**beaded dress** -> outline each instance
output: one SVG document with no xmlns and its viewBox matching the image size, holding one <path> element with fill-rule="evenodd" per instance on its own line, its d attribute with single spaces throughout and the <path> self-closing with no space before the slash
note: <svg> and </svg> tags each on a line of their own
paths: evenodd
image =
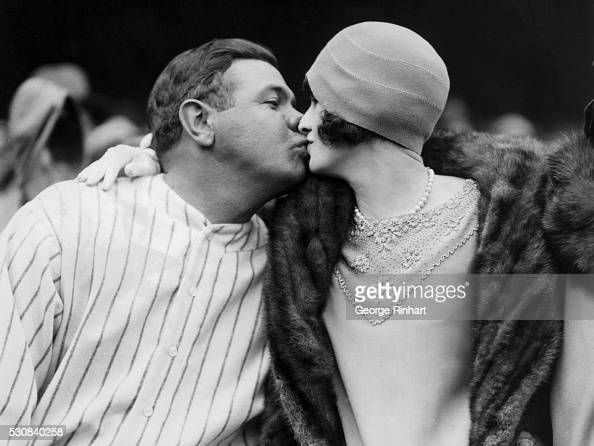
<svg viewBox="0 0 594 446">
<path fill-rule="evenodd" d="M 393 315 L 381 317 L 371 316 L 354 320 L 346 315 L 355 308 L 354 292 L 357 284 L 365 283 L 364 278 L 379 275 L 413 274 L 421 281 L 428 281 L 436 274 L 455 274 L 468 272 L 476 244 L 477 220 L 477 207 L 480 194 L 473 180 L 466 180 L 457 194 L 437 207 L 399 216 L 388 220 L 368 221 L 357 212 L 349 238 L 343 248 L 343 255 L 336 268 L 336 279 L 331 287 L 328 303 L 323 316 L 332 344 L 339 370 L 335 377 L 338 406 L 348 446 L 387 444 L 412 444 L 429 439 L 441 445 L 466 445 L 470 424 L 467 378 L 470 371 L 470 322 L 457 320 L 394 320 Z M 423 436 L 432 429 L 431 437 Z"/>
</svg>

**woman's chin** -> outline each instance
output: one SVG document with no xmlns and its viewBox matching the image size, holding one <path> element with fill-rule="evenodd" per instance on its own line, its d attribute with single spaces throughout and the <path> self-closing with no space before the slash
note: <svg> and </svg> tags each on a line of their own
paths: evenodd
<svg viewBox="0 0 594 446">
<path fill-rule="evenodd" d="M 315 160 L 310 159 L 309 164 L 309 171 L 314 174 L 320 175 L 324 175 L 327 170 L 327 166 L 322 165 L 319 163 L 315 162 Z"/>
<path fill-rule="evenodd" d="M 326 167 L 325 163 L 321 162 L 320 158 L 316 152 L 311 150 L 309 150 L 309 160 L 308 164 L 310 172 L 316 174 L 321 174 L 320 170 L 322 170 Z"/>
<path fill-rule="evenodd" d="M 332 177 L 336 177 L 340 178 L 341 176 L 330 166 L 326 164 L 314 163 L 310 161 L 309 166 L 309 170 L 311 174 Z"/>
</svg>

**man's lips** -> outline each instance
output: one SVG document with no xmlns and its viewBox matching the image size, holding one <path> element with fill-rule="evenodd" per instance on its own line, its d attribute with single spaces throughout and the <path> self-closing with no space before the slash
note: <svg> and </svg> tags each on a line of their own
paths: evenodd
<svg viewBox="0 0 594 446">
<path fill-rule="evenodd" d="M 304 140 L 292 146 L 292 150 L 298 150 L 307 152 L 309 141 L 305 140 Z"/>
<path fill-rule="evenodd" d="M 313 143 L 313 142 L 308 140 L 305 145 L 305 150 L 306 150 L 308 155 L 311 155 L 311 147 Z"/>
<path fill-rule="evenodd" d="M 301 159 L 305 160 L 309 160 L 309 151 L 308 149 L 309 141 L 303 141 L 299 143 L 292 146 L 290 150 L 294 154 Z"/>
</svg>

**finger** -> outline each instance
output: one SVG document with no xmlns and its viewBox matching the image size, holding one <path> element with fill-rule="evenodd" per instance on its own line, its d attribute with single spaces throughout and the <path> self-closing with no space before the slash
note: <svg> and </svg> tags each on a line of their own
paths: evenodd
<svg viewBox="0 0 594 446">
<path fill-rule="evenodd" d="M 160 167 L 150 156 L 146 155 L 140 155 L 133 161 L 126 166 L 124 170 L 126 175 L 130 177 L 148 176 L 156 174 L 160 172 Z"/>
<path fill-rule="evenodd" d="M 103 171 L 104 168 L 102 164 L 104 159 L 100 159 L 95 161 L 87 166 L 77 175 L 76 179 L 81 182 L 86 182 L 91 175 L 95 175 L 99 171 Z"/>
<path fill-rule="evenodd" d="M 100 160 L 92 164 L 89 168 L 87 173 L 87 177 L 85 182 L 87 186 L 95 186 L 103 178 L 105 170 L 105 164 Z"/>
<path fill-rule="evenodd" d="M 88 177 L 88 173 L 90 169 L 90 166 L 88 166 L 85 168 L 77 175 L 76 180 L 80 182 L 85 182 Z"/>
<path fill-rule="evenodd" d="M 111 165 L 106 169 L 103 177 L 102 188 L 104 190 L 108 190 L 112 187 L 116 180 L 121 169 L 119 165 L 117 166 Z"/>
<path fill-rule="evenodd" d="M 144 149 L 143 152 L 141 152 L 151 157 L 154 161 L 158 163 L 159 162 L 158 157 L 155 151 L 156 150 L 154 150 L 150 148 L 148 148 Z"/>
<path fill-rule="evenodd" d="M 118 145 L 107 149 L 106 154 L 101 158 L 104 160 L 110 165 L 119 165 L 119 168 L 121 168 L 127 163 L 133 159 L 137 154 L 141 153 L 140 148 L 128 145 L 120 144 Z"/>
<path fill-rule="evenodd" d="M 124 174 L 128 177 L 133 178 L 139 176 L 137 173 L 140 169 L 141 170 L 139 166 L 137 165 L 140 164 L 136 161 L 133 161 L 129 163 L 124 167 Z"/>
<path fill-rule="evenodd" d="M 141 140 L 139 146 L 140 149 L 145 149 L 149 148 L 152 142 L 152 133 L 147 133 Z"/>
<path fill-rule="evenodd" d="M 140 151 L 137 147 L 120 144 L 107 150 L 105 155 L 100 159 L 105 163 L 101 172 L 101 176 L 103 180 L 102 184 L 102 188 L 106 190 L 110 189 L 113 185 L 124 166 L 133 159 Z"/>
</svg>

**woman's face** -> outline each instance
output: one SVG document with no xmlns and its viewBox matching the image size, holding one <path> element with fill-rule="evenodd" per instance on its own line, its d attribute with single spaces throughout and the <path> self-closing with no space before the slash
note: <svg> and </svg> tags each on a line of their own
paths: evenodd
<svg viewBox="0 0 594 446">
<path fill-rule="evenodd" d="M 321 139 L 318 130 L 322 120 L 323 109 L 315 99 L 312 99 L 310 106 L 301 119 L 299 125 L 300 132 L 306 135 L 308 143 L 308 150 L 310 157 L 309 164 L 309 168 L 312 173 L 324 175 L 341 177 L 342 165 L 349 152 L 348 150 L 340 150 L 340 147 L 330 146 Z"/>
</svg>

